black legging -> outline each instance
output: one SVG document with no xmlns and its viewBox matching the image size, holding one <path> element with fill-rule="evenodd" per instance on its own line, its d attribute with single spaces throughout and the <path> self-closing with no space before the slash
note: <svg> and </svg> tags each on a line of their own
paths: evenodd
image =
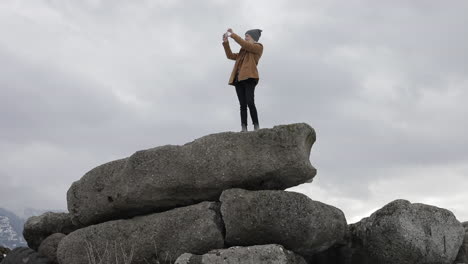
<svg viewBox="0 0 468 264">
<path fill-rule="evenodd" d="M 254 96 L 255 87 L 257 84 L 259 79 L 249 78 L 239 82 L 235 82 L 236 91 L 239 101 L 240 105 L 241 125 L 247 125 L 247 107 L 249 108 L 251 117 L 253 124 L 259 124 L 256 106 L 255 107 Z"/>
</svg>

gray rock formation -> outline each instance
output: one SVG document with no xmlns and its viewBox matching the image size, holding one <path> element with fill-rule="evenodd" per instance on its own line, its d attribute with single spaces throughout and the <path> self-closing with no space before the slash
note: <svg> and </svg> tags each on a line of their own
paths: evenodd
<svg viewBox="0 0 468 264">
<path fill-rule="evenodd" d="M 250 191 L 239 189 L 231 189 L 223 192 L 220 198 L 221 204 L 221 211 L 226 230 L 226 244 L 233 246 L 246 246 L 266 244 L 279 244 L 305 257 L 309 257 L 318 252 L 325 250 L 337 242 L 343 239 L 347 226 L 345 217 L 342 211 L 332 206 L 312 200 L 305 195 L 299 193 L 282 191 Z"/>
<path fill-rule="evenodd" d="M 204 202 L 199 204 L 170 210 L 165 212 L 136 217 L 124 220 L 115 220 L 83 228 L 71 233 L 60 241 L 57 254 L 59 263 L 76 264 L 89 263 L 88 256 L 93 260 L 104 259 L 103 263 L 113 260 L 109 263 L 129 263 L 136 264 L 159 263 L 173 263 L 177 257 L 186 252 L 197 254 L 204 254 L 211 250 L 224 247 L 223 228 L 219 211 L 219 204 L 210 202 Z"/>
<path fill-rule="evenodd" d="M 463 240 L 463 227 L 451 212 L 445 209 L 423 204 L 414 203 L 404 200 L 397 200 L 388 204 L 368 217 L 355 224 L 350 225 L 352 247 L 361 249 L 354 252 L 351 263 L 412 264 L 452 264 L 459 250 Z"/>
<path fill-rule="evenodd" d="M 73 217 L 73 222 L 88 225 L 115 219 L 119 219 L 156 212 L 197 203 L 203 201 L 216 201 L 222 191 L 231 188 L 260 189 L 276 189 L 281 190 L 310 181 L 316 173 L 309 160 L 310 151 L 315 139 L 315 131 L 306 123 L 295 124 L 278 126 L 249 133 L 224 132 L 203 137 L 181 146 L 167 145 L 137 152 L 128 158 L 114 161 L 100 166 L 87 173 L 78 181 L 73 183 L 67 194 L 68 208 Z"/>
<path fill-rule="evenodd" d="M 465 235 L 464 236 L 464 240 L 462 246 L 461 246 L 459 251 L 455 262 L 456 264 L 461 263 L 468 264 L 468 222 L 463 222 L 462 224 L 464 228 Z"/>
<path fill-rule="evenodd" d="M 52 264 L 58 264 L 57 253 L 57 251 L 59 243 L 66 235 L 61 233 L 55 233 L 46 238 L 41 244 L 38 250 L 38 253 L 48 258 L 51 263 Z"/>
<path fill-rule="evenodd" d="M 71 220 L 70 214 L 66 213 L 61 213 L 47 212 L 39 216 L 33 216 L 29 218 L 26 222 L 24 226 L 23 235 L 27 242 L 29 247 L 35 250 L 37 250 L 44 239 L 51 235 L 55 233 L 59 233 L 68 234 L 75 230 L 79 229 L 79 226 L 73 224 Z"/>
<path fill-rule="evenodd" d="M 286 250 L 283 246 L 271 244 L 272 245 L 260 245 L 248 247 L 232 247 L 228 249 L 223 249 L 213 250 L 203 255 L 196 255 L 188 253 L 183 254 L 176 260 L 175 264 L 307 264 L 307 262 L 300 256 L 290 251 Z"/>
</svg>

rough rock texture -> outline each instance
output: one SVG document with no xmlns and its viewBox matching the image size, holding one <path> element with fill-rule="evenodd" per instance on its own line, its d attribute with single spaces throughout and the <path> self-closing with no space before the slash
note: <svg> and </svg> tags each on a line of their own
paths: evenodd
<svg viewBox="0 0 468 264">
<path fill-rule="evenodd" d="M 0 264 L 50 264 L 49 260 L 32 249 L 31 248 L 23 247 L 19 247 L 14 249 L 10 252 L 8 254 L 3 260 Z"/>
<path fill-rule="evenodd" d="M 455 263 L 461 263 L 468 264 L 468 222 L 463 222 L 462 224 L 464 228 L 465 235 L 464 236 L 464 240 L 462 246 L 461 246 L 456 259 Z"/>
<path fill-rule="evenodd" d="M 272 245 L 260 245 L 248 247 L 232 247 L 228 249 L 223 249 L 213 250 L 203 255 L 195 255 L 188 253 L 181 255 L 174 264 L 307 264 L 305 260 L 300 256 L 290 251 L 286 250 L 283 246 L 271 244 Z"/>
<path fill-rule="evenodd" d="M 245 246 L 267 244 L 279 244 L 305 257 L 309 257 L 315 253 L 325 250 L 337 242 L 343 239 L 347 226 L 345 217 L 342 211 L 332 206 L 312 200 L 303 194 L 283 191 L 250 191 L 239 189 L 231 189 L 223 192 L 220 198 L 221 204 L 221 211 L 226 230 L 226 244 L 233 246 Z"/>
<path fill-rule="evenodd" d="M 74 225 L 71 220 L 70 214 L 66 213 L 61 213 L 47 212 L 39 216 L 33 216 L 29 218 L 26 222 L 24 226 L 23 235 L 28 244 L 29 247 L 35 250 L 37 250 L 44 239 L 51 235 L 55 233 L 59 233 L 68 234 L 80 228 L 78 225 Z"/>
<path fill-rule="evenodd" d="M 404 200 L 397 200 L 388 204 L 368 217 L 355 224 L 350 225 L 352 247 L 362 247 L 362 250 L 355 251 L 350 263 L 371 263 L 392 264 L 396 263 L 403 264 L 452 264 L 459 250 L 463 240 L 463 227 L 451 212 L 445 209 L 423 204 L 414 203 Z"/>
<path fill-rule="evenodd" d="M 50 262 L 54 264 L 58 264 L 57 255 L 57 250 L 59 243 L 66 235 L 61 233 L 55 233 L 46 238 L 41 244 L 38 250 L 38 253 L 48 258 Z"/>
<path fill-rule="evenodd" d="M 88 225 L 115 219 L 121 219 L 193 204 L 203 201 L 216 201 L 223 190 L 233 188 L 256 189 L 274 189 L 283 190 L 312 180 L 317 170 L 310 164 L 309 157 L 310 151 L 315 139 L 315 132 L 307 123 L 296 124 L 277 126 L 271 129 L 263 129 L 253 132 L 243 133 L 227 132 L 209 135 L 195 140 L 182 146 L 167 145 L 137 152 L 128 158 L 113 161 L 95 168 L 86 174 L 78 181 L 73 183 L 67 193 L 68 208 L 73 217 L 73 222 Z"/>
<path fill-rule="evenodd" d="M 219 212 L 219 204 L 210 202 L 205 202 L 195 205 L 174 209 L 169 211 L 142 216 L 138 216 L 131 219 L 110 221 L 80 229 L 68 235 L 60 242 L 57 255 L 61 264 L 89 263 L 87 255 L 94 259 L 103 258 L 105 264 L 108 258 L 113 263 L 123 263 L 125 258 L 132 259 L 132 264 L 162 263 L 173 263 L 177 257 L 186 252 L 197 254 L 203 254 L 211 250 L 224 247 L 223 228 Z"/>
</svg>

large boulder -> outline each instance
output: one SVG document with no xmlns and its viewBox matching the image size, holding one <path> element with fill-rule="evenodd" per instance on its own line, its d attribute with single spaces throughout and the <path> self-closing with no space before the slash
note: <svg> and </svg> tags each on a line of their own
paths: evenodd
<svg viewBox="0 0 468 264">
<path fill-rule="evenodd" d="M 6 256 L 1 263 L 2 264 L 51 264 L 48 259 L 44 256 L 41 255 L 32 249 L 27 247 L 19 247 L 14 249 L 10 252 Z"/>
<path fill-rule="evenodd" d="M 433 206 L 416 203 L 412 204 L 405 200 L 397 200 L 388 204 L 368 217 L 355 224 L 350 225 L 350 239 L 351 245 L 355 250 L 350 263 L 409 264 L 453 264 L 463 240 L 464 228 L 451 211 Z"/>
<path fill-rule="evenodd" d="M 260 245 L 248 247 L 232 247 L 228 249 L 221 249 L 213 250 L 203 255 L 196 255 L 188 253 L 183 254 L 176 260 L 175 264 L 307 264 L 307 262 L 300 256 L 290 251 L 286 250 L 283 246 L 271 244 L 272 245 Z"/>
<path fill-rule="evenodd" d="M 103 263 L 129 263 L 136 264 L 159 263 L 173 263 L 177 257 L 186 252 L 197 254 L 203 254 L 211 250 L 224 247 L 223 230 L 222 222 L 219 211 L 219 204 L 211 202 L 205 202 L 198 204 L 143 216 L 138 216 L 131 219 L 110 221 L 80 229 L 63 238 L 58 247 L 58 259 L 61 264 L 89 263 L 100 262 L 98 260 L 103 259 Z"/>
<path fill-rule="evenodd" d="M 47 257 L 52 264 L 58 264 L 57 253 L 57 251 L 59 243 L 66 235 L 61 233 L 55 233 L 46 238 L 41 244 L 38 250 L 38 252 L 42 255 Z"/>
<path fill-rule="evenodd" d="M 69 213 L 63 213 L 47 212 L 39 216 L 33 216 L 29 218 L 24 225 L 23 235 L 28 244 L 29 247 L 37 251 L 40 245 L 44 239 L 51 235 L 55 233 L 59 233 L 68 234 L 80 228 L 80 226 L 73 224 Z"/>
<path fill-rule="evenodd" d="M 316 169 L 311 164 L 309 160 L 310 151 L 315 139 L 315 129 L 304 123 L 278 126 L 271 129 L 263 129 L 253 132 L 245 133 L 227 132 L 209 135 L 195 140 L 182 146 L 167 145 L 140 151 L 127 158 L 110 162 L 95 168 L 84 175 L 80 180 L 73 183 L 67 193 L 68 208 L 73 217 L 74 222 L 87 225 L 161 211 L 205 201 L 216 201 L 223 190 L 233 188 L 283 190 L 312 180 L 316 173 Z"/>
<path fill-rule="evenodd" d="M 462 246 L 461 246 L 456 259 L 455 263 L 461 263 L 468 264 L 468 222 L 463 222 L 462 224 L 464 228 L 464 240 Z"/>
<path fill-rule="evenodd" d="M 263 191 L 249 191 L 241 189 L 231 189 L 223 192 L 220 198 L 221 204 L 221 211 L 226 230 L 226 244 L 232 246 L 245 246 L 267 244 L 279 244 L 307 258 L 318 252 L 325 250 L 343 239 L 347 226 L 346 220 L 342 211 L 332 206 L 312 200 L 303 194 L 292 192 L 267 190 Z"/>
</svg>

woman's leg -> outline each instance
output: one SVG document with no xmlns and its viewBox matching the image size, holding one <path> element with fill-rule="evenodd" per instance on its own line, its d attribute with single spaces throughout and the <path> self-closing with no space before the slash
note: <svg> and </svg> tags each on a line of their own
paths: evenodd
<svg viewBox="0 0 468 264">
<path fill-rule="evenodd" d="M 240 108 L 241 124 L 243 129 L 247 127 L 247 105 L 246 94 L 246 90 L 244 82 L 240 82 L 235 86 L 240 106 Z"/>
<path fill-rule="evenodd" d="M 259 125 L 258 116 L 257 110 L 255 104 L 254 96 L 256 84 L 257 84 L 258 80 L 254 79 L 248 79 L 246 82 L 245 95 L 246 93 L 246 103 L 249 109 L 251 118 L 255 128 L 258 128 Z"/>
</svg>

